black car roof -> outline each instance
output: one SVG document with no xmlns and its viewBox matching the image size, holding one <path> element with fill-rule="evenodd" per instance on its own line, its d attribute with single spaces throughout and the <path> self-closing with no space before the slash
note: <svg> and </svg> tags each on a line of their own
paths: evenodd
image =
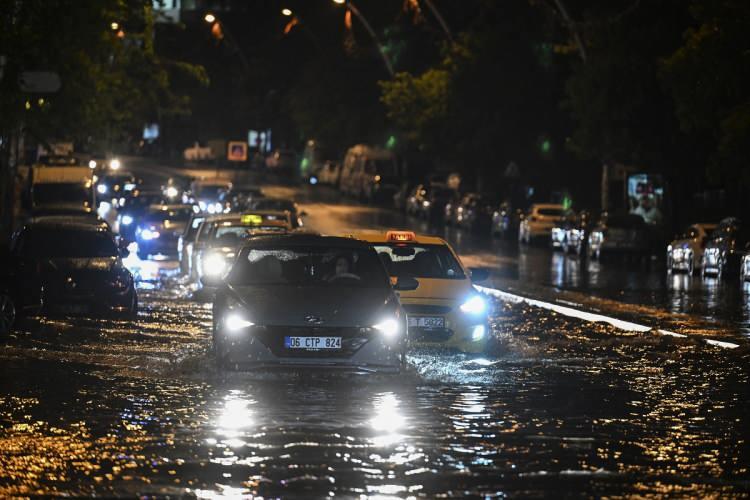
<svg viewBox="0 0 750 500">
<path fill-rule="evenodd" d="M 304 233 L 287 233 L 289 234 L 278 235 L 260 236 L 248 241 L 242 248 L 254 248 L 271 247 L 280 245 L 287 246 L 308 246 L 331 247 L 342 247 L 354 249 L 373 249 L 369 243 L 351 238 L 335 236 L 325 236 L 316 234 Z"/>
</svg>

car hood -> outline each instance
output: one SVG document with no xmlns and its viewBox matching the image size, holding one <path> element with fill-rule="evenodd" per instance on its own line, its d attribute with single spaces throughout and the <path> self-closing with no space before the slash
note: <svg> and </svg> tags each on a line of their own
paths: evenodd
<svg viewBox="0 0 750 500">
<path fill-rule="evenodd" d="M 396 297 L 389 288 L 318 287 L 278 286 L 229 286 L 228 288 L 229 295 L 242 305 L 247 310 L 251 321 L 261 325 L 292 326 L 313 326 L 332 327 L 371 326 L 379 322 L 389 309 L 395 308 Z"/>
<path fill-rule="evenodd" d="M 41 266 L 45 271 L 60 272 L 91 271 L 101 271 L 108 272 L 113 270 L 118 265 L 118 257 L 86 257 L 64 258 L 52 258 L 40 259 Z"/>
<path fill-rule="evenodd" d="M 417 289 L 409 291 L 401 291 L 400 295 L 404 303 L 412 303 L 427 299 L 436 300 L 445 300 L 452 301 L 464 299 L 471 294 L 474 290 L 469 279 L 460 280 L 456 279 L 437 279 L 417 278 L 419 285 Z"/>
</svg>

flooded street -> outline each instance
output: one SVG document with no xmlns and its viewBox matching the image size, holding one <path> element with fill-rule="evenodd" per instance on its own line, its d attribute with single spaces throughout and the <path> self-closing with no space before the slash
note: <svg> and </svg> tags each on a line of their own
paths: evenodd
<svg viewBox="0 0 750 500">
<path fill-rule="evenodd" d="M 133 257 L 128 264 L 139 278 L 140 311 L 137 320 L 29 319 L 3 343 L 0 371 L 0 495 L 181 495 L 205 498 L 256 496 L 324 497 L 555 496 L 562 490 L 585 496 L 741 496 L 750 494 L 750 350 L 744 344 L 734 350 L 708 345 L 695 339 L 627 332 L 524 305 L 495 301 L 491 320 L 492 340 L 488 354 L 482 357 L 430 350 L 411 351 L 407 374 L 396 376 L 225 373 L 216 369 L 211 352 L 211 304 L 192 300 L 190 286 L 178 275 L 175 262 L 142 262 Z M 326 207 L 332 222 L 338 207 Z M 312 206 L 310 225 L 315 227 L 316 215 Z"/>
</svg>

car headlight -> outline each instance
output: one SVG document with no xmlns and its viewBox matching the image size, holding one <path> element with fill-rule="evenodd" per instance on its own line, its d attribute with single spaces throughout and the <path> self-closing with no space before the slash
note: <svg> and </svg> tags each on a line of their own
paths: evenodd
<svg viewBox="0 0 750 500">
<path fill-rule="evenodd" d="M 150 240 L 155 239 L 160 237 L 160 233 L 157 231 L 150 229 L 145 229 L 141 231 L 140 236 L 143 240 Z"/>
<path fill-rule="evenodd" d="M 166 196 L 170 198 L 174 198 L 178 196 L 179 192 L 177 188 L 173 186 L 169 186 L 166 190 Z"/>
<path fill-rule="evenodd" d="M 224 325 L 227 330 L 236 332 L 242 329 L 247 328 L 255 324 L 245 318 L 239 314 L 235 313 L 231 313 L 226 317 L 224 321 Z"/>
<path fill-rule="evenodd" d="M 431 203 L 429 202 L 431 201 L 425 200 L 422 203 L 423 207 L 427 208 L 428 207 L 429 207 Z"/>
<path fill-rule="evenodd" d="M 108 190 L 107 186 L 104 184 L 99 184 L 97 187 L 97 192 L 101 194 L 105 194 Z"/>
<path fill-rule="evenodd" d="M 200 210 L 202 211 L 206 211 L 207 206 L 205 202 L 203 201 L 199 201 L 198 204 Z"/>
<path fill-rule="evenodd" d="M 121 163 L 119 159 L 115 158 L 110 161 L 110 168 L 113 170 L 117 170 L 121 167 Z"/>
<path fill-rule="evenodd" d="M 206 255 L 202 262 L 202 270 L 204 275 L 215 276 L 221 275 L 226 270 L 227 264 L 226 259 L 223 255 L 215 253 Z"/>
<path fill-rule="evenodd" d="M 486 329 L 485 325 L 481 324 L 483 325 L 477 325 L 473 327 L 472 332 L 472 340 L 474 341 L 478 341 L 483 339 L 486 333 Z"/>
<path fill-rule="evenodd" d="M 463 303 L 460 307 L 461 311 L 467 314 L 477 315 L 485 313 L 487 308 L 486 301 L 482 297 L 478 295 L 474 295 Z"/>
<path fill-rule="evenodd" d="M 393 318 L 389 318 L 380 322 L 373 326 L 373 328 L 381 332 L 385 336 L 389 338 L 394 337 L 399 334 L 400 328 L 399 324 L 397 320 Z"/>
<path fill-rule="evenodd" d="M 121 219 L 121 224 L 125 225 L 129 225 L 133 223 L 134 220 L 132 216 L 128 215 L 124 215 Z"/>
</svg>

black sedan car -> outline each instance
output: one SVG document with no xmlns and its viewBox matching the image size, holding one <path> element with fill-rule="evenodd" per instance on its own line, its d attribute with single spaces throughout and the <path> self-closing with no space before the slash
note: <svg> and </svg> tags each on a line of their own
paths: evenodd
<svg viewBox="0 0 750 500">
<path fill-rule="evenodd" d="M 388 274 L 373 248 L 366 243 L 354 239 L 303 234 L 281 236 L 269 236 L 250 240 L 241 250 L 228 274 L 222 278 L 203 276 L 207 286 L 218 286 L 213 308 L 213 332 L 214 350 L 220 365 L 231 368 L 309 368 L 342 369 L 360 372 L 400 372 L 404 361 L 407 338 L 406 316 L 394 289 L 416 289 L 418 283 L 412 278 L 405 278 L 392 287 Z"/>
<path fill-rule="evenodd" d="M 122 316 L 134 315 L 137 310 L 137 296 L 132 275 L 123 265 L 121 258 L 127 251 L 118 248 L 110 231 L 99 226 L 85 223 L 40 222 L 27 225 L 15 234 L 11 243 L 9 280 L 17 286 L 15 308 L 18 314 L 34 313 L 51 314 L 114 314 Z"/>
<path fill-rule="evenodd" d="M 722 220 L 710 236 L 706 244 L 703 255 L 702 272 L 703 276 L 735 277 L 745 270 L 743 259 L 743 254 L 750 249 L 750 228 L 738 218 L 732 217 Z M 746 276 L 742 275 L 743 281 Z"/>
</svg>

